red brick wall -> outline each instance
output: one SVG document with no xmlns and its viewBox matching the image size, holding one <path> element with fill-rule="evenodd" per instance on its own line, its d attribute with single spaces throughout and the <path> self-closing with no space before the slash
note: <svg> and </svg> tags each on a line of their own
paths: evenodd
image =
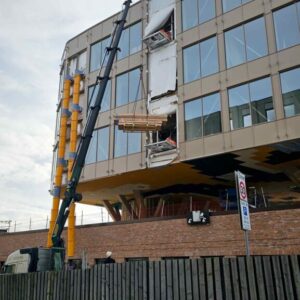
<svg viewBox="0 0 300 300">
<path fill-rule="evenodd" d="M 123 261 L 125 257 L 147 257 L 151 260 L 156 260 L 166 256 L 187 256 L 191 257 L 208 256 L 224 256 L 245 255 L 244 233 L 240 230 L 239 218 L 237 214 L 212 216 L 210 225 L 200 226 L 188 226 L 185 219 L 159 220 L 136 223 L 108 224 L 78 227 L 76 231 L 77 244 L 76 251 L 76 257 L 80 257 L 83 250 L 87 252 L 90 264 L 94 264 L 94 258 L 104 257 L 107 250 L 111 250 L 117 261 Z M 300 209 L 288 210 L 259 212 L 251 214 L 252 230 L 250 234 L 250 249 L 252 255 L 293 254 L 300 254 Z M 47 231 L 19 233 L 0 235 L 0 260 L 4 260 L 8 254 L 18 248 L 44 245 L 47 237 Z"/>
</svg>

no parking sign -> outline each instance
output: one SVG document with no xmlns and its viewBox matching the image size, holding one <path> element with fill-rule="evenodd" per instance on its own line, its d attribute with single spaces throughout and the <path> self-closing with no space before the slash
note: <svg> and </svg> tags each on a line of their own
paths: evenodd
<svg viewBox="0 0 300 300">
<path fill-rule="evenodd" d="M 244 174 L 236 170 L 235 174 L 237 187 L 237 193 L 239 196 L 240 212 L 241 222 L 241 226 L 243 230 L 251 230 L 250 216 L 248 202 L 247 192 L 245 176 Z"/>
</svg>

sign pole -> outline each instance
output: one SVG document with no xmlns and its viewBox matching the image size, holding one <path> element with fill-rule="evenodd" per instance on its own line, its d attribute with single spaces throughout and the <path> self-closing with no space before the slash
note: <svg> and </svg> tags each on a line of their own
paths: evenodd
<svg viewBox="0 0 300 300">
<path fill-rule="evenodd" d="M 245 241 L 246 249 L 246 256 L 250 256 L 249 232 L 247 231 L 251 230 L 250 215 L 248 201 L 246 184 L 245 175 L 238 171 L 235 171 L 236 189 L 239 215 L 240 215 L 241 228 L 244 232 Z"/>
</svg>

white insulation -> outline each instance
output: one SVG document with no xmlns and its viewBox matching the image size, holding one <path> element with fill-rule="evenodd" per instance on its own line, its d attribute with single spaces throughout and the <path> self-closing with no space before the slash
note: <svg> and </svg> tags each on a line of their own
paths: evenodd
<svg viewBox="0 0 300 300">
<path fill-rule="evenodd" d="M 149 73 L 150 95 L 151 98 L 156 97 L 171 91 L 175 91 L 176 89 L 176 43 L 172 43 L 157 49 L 159 50 L 149 53 Z"/>
</svg>

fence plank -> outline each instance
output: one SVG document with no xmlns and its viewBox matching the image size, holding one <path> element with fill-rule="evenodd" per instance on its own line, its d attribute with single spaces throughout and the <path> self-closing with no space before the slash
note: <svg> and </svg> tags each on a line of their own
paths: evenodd
<svg viewBox="0 0 300 300">
<path fill-rule="evenodd" d="M 191 272 L 192 280 L 192 286 L 193 296 L 192 294 L 193 299 L 199 299 L 199 290 L 198 273 L 198 269 L 197 260 L 193 259 L 191 262 L 192 274 Z"/>
<path fill-rule="evenodd" d="M 122 264 L 116 264 L 117 266 L 117 284 L 116 299 L 122 299 Z"/>
<path fill-rule="evenodd" d="M 247 300 L 249 299 L 248 292 L 248 287 L 246 274 L 245 261 L 245 257 L 238 257 L 238 261 L 239 273 L 240 281 L 241 295 L 243 300 Z"/>
<path fill-rule="evenodd" d="M 160 300 L 160 290 L 161 286 L 160 277 L 160 263 L 159 261 L 155 261 L 154 266 L 154 275 L 155 291 L 154 289 L 155 295 L 155 300 Z"/>
<path fill-rule="evenodd" d="M 104 300 L 105 300 L 105 296 L 106 284 L 106 268 L 104 264 L 102 265 L 101 266 L 101 299 Z"/>
<path fill-rule="evenodd" d="M 155 281 L 154 274 L 154 263 L 155 262 L 151 261 L 149 263 L 149 268 L 148 272 L 149 276 L 149 300 L 154 300 L 155 298 L 155 284 L 154 279 Z"/>
<path fill-rule="evenodd" d="M 294 255 L 290 257 L 292 273 L 293 275 L 293 282 L 295 287 L 295 291 L 296 299 L 300 299 L 300 277 L 299 268 L 299 264 L 297 256 Z"/>
<path fill-rule="evenodd" d="M 228 299 L 233 299 L 232 286 L 231 278 L 230 265 L 230 260 L 227 258 L 223 258 L 223 270 L 224 278 L 225 294 L 225 298 Z"/>
<path fill-rule="evenodd" d="M 219 257 L 215 257 L 214 259 L 213 257 L 214 272 L 215 290 L 215 295 L 217 300 L 221 300 L 223 299 L 223 295 L 222 290 L 223 290 L 222 286 L 221 277 L 221 272 L 220 259 Z"/>
<path fill-rule="evenodd" d="M 130 295 L 130 264 L 128 261 L 126 264 L 125 262 L 126 270 L 126 284 L 125 295 L 125 299 L 129 299 Z"/>
<path fill-rule="evenodd" d="M 134 264 L 134 270 L 133 268 L 134 272 L 134 299 L 136 300 L 140 299 L 138 298 L 139 294 L 139 274 L 138 263 L 140 262 L 136 261 L 131 264 Z"/>
<path fill-rule="evenodd" d="M 148 298 L 148 290 L 149 292 L 148 286 L 148 282 L 149 282 L 147 274 L 148 273 L 147 270 L 148 263 L 147 261 L 143 261 L 143 295 L 142 299 L 145 300 L 149 299 Z"/>
<path fill-rule="evenodd" d="M 281 256 L 280 259 L 281 264 L 282 268 L 283 281 L 284 283 L 286 294 L 286 298 L 289 299 L 294 299 L 294 295 L 293 290 L 292 281 L 289 264 L 288 257 L 286 256 Z"/>
<path fill-rule="evenodd" d="M 167 298 L 168 300 L 172 300 L 174 299 L 173 294 L 172 274 L 172 261 L 170 260 L 166 260 L 166 273 L 167 291 Z"/>
<path fill-rule="evenodd" d="M 186 285 L 186 299 L 188 300 L 192 300 L 193 295 L 192 294 L 192 285 L 191 268 L 191 261 L 188 259 L 186 259 L 185 262 L 185 267 Z"/>
<path fill-rule="evenodd" d="M 207 287 L 207 292 L 208 300 L 212 300 L 215 299 L 214 294 L 214 287 L 213 276 L 212 259 L 210 258 L 206 258 L 205 261 L 206 269 Z"/>
<path fill-rule="evenodd" d="M 234 299 L 237 300 L 241 299 L 240 296 L 240 288 L 239 290 L 240 283 L 238 275 L 237 262 L 236 258 L 231 258 L 230 261 L 231 270 L 232 278 L 233 289 L 234 295 Z"/>
<path fill-rule="evenodd" d="M 138 261 L 138 299 L 143 299 L 143 261 Z"/>
<path fill-rule="evenodd" d="M 253 257 L 246 257 L 246 262 L 248 279 L 249 289 L 250 299 L 253 300 L 257 300 L 256 286 L 255 281 L 255 276 L 253 262 Z"/>
<path fill-rule="evenodd" d="M 266 300 L 266 293 L 265 289 L 263 271 L 262 264 L 262 260 L 260 256 L 255 256 L 254 258 L 255 268 L 256 280 L 258 299 L 262 300 Z"/>
<path fill-rule="evenodd" d="M 166 261 L 164 260 L 160 262 L 160 267 L 161 289 L 161 300 L 166 300 L 167 295 L 166 284 Z"/>
<path fill-rule="evenodd" d="M 181 259 L 178 261 L 179 277 L 179 291 L 180 299 L 185 299 L 186 295 L 185 288 L 185 274 L 184 261 L 185 260 Z"/>
<path fill-rule="evenodd" d="M 178 266 L 178 260 L 170 260 L 172 261 L 173 277 L 172 275 L 173 281 L 173 294 L 174 300 L 179 300 L 179 283 Z"/>
<path fill-rule="evenodd" d="M 275 290 L 277 295 L 277 299 L 284 299 L 284 290 L 282 278 L 282 274 L 280 266 L 279 257 L 277 256 L 272 256 L 271 259 L 273 267 L 274 272 L 273 272 L 275 280 Z"/>
<path fill-rule="evenodd" d="M 198 264 L 199 283 L 200 299 L 206 299 L 207 292 L 206 291 L 206 285 L 205 281 L 206 273 L 205 266 L 205 262 L 203 258 L 201 258 L 197 260 Z"/>
<path fill-rule="evenodd" d="M 275 299 L 275 295 L 273 281 L 271 265 L 270 261 L 270 257 L 266 256 L 264 256 L 263 259 L 263 268 L 265 277 L 266 287 L 266 291 L 268 299 Z"/>
</svg>

